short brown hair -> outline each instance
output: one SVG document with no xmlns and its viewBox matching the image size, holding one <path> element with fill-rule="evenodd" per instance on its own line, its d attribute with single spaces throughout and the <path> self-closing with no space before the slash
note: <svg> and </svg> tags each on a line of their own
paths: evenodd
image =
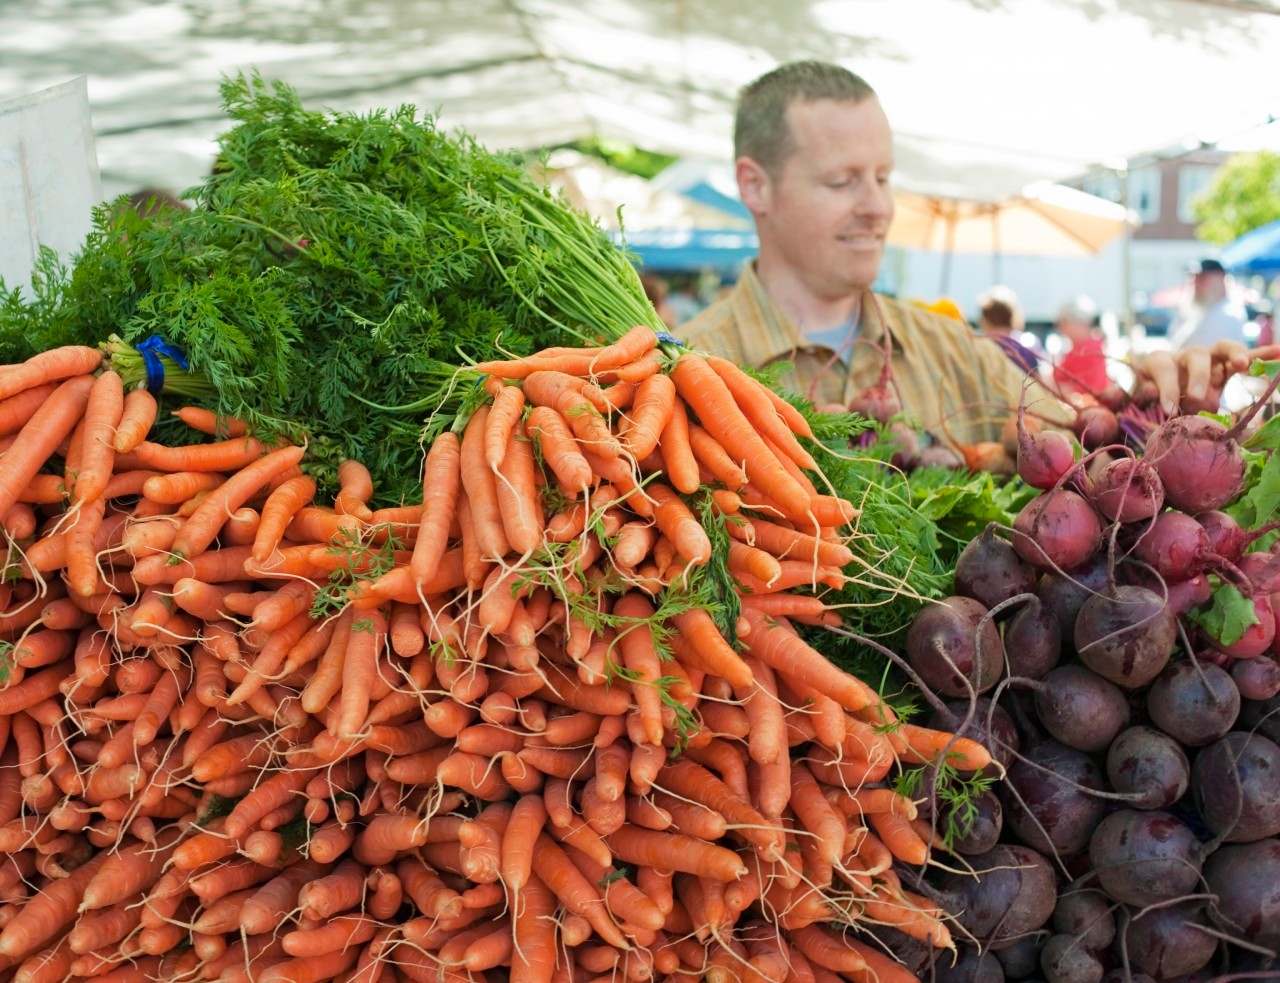
<svg viewBox="0 0 1280 983">
<path fill-rule="evenodd" d="M 761 76 L 740 90 L 735 117 L 734 138 L 734 158 L 750 157 L 773 175 L 795 148 L 786 116 L 786 110 L 795 101 L 811 102 L 822 99 L 857 103 L 876 95 L 871 86 L 859 76 L 837 65 L 811 60 L 784 64 Z"/>
</svg>

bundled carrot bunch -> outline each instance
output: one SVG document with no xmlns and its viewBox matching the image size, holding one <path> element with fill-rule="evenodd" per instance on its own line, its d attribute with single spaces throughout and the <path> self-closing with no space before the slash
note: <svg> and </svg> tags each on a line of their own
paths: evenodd
<svg viewBox="0 0 1280 983">
<path fill-rule="evenodd" d="M 144 441 L 155 400 L 123 389 L 90 349 L 60 349 L 0 371 L 0 517 L 11 544 L 0 627 L 7 642 L 0 696 L 0 978 L 21 980 L 498 981 L 643 980 L 701 974 L 712 980 L 913 980 L 875 935 L 885 925 L 936 947 L 951 944 L 943 911 L 902 886 L 893 863 L 925 864 L 933 832 L 909 800 L 883 785 L 895 764 L 947 757 L 960 770 L 988 765 L 987 751 L 968 740 L 901 722 L 870 687 L 833 666 L 795 633 L 792 621 L 838 622 L 819 598 L 791 588 L 839 583 L 852 556 L 841 535 L 854 509 L 814 487 L 804 417 L 730 363 L 686 353 L 669 360 L 645 327 L 604 348 L 548 351 L 514 362 L 484 364 L 486 402 L 427 451 L 421 505 L 372 510 L 373 482 L 358 461 L 343 464 L 336 501 L 320 506 L 300 447 L 269 447 L 196 409 L 179 411 L 190 425 L 222 439 L 175 448 Z"/>
</svg>

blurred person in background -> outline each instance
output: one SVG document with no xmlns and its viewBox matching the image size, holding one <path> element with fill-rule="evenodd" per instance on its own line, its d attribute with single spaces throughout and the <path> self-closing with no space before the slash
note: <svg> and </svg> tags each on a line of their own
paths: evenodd
<svg viewBox="0 0 1280 983">
<path fill-rule="evenodd" d="M 1094 301 L 1086 295 L 1080 294 L 1060 308 L 1054 328 L 1067 345 L 1065 352 L 1057 361 L 1053 370 L 1053 381 L 1059 395 L 1071 402 L 1077 402 L 1076 396 L 1100 394 L 1109 385 L 1103 335 L 1098 326 L 1098 309 Z"/>
<path fill-rule="evenodd" d="M 184 210 L 188 208 L 187 204 L 170 192 L 163 189 L 152 187 L 143 187 L 128 196 L 128 203 L 144 218 L 150 218 L 169 210 Z"/>
<path fill-rule="evenodd" d="M 691 319 L 705 306 L 698 296 L 698 279 L 692 275 L 684 275 L 672 279 L 670 292 L 667 300 L 675 324 L 679 325 Z"/>
<path fill-rule="evenodd" d="M 1038 374 L 1041 355 L 1020 340 L 1025 322 L 1021 307 L 1014 292 L 1006 286 L 998 285 L 992 287 L 978 298 L 979 308 L 978 329 L 982 337 L 987 338 L 994 342 L 1022 373 Z"/>
<path fill-rule="evenodd" d="M 1169 329 L 1170 345 L 1176 351 L 1192 346 L 1207 346 L 1219 341 L 1245 342 L 1244 328 L 1249 318 L 1243 304 L 1231 296 L 1230 289 L 1231 281 L 1223 265 L 1217 259 L 1204 259 L 1191 264 L 1187 273 L 1191 278 L 1192 294 L 1189 304 L 1175 318 Z"/>
<path fill-rule="evenodd" d="M 669 287 L 665 280 L 651 273 L 643 273 L 640 278 L 646 295 L 660 318 L 668 329 L 675 328 L 678 319 L 668 300 L 669 292 Z"/>
</svg>

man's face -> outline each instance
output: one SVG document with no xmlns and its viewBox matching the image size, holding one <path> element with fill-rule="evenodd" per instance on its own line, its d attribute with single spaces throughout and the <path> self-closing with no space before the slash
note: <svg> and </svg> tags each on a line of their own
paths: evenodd
<svg viewBox="0 0 1280 983">
<path fill-rule="evenodd" d="M 1194 297 L 1197 301 L 1216 300 L 1225 293 L 1225 276 L 1215 271 L 1195 273 L 1193 280 Z"/>
<path fill-rule="evenodd" d="M 774 251 L 816 295 L 832 300 L 869 287 L 876 277 L 894 207 L 889 182 L 894 160 L 891 131 L 885 114 L 875 98 L 856 102 L 825 100 L 792 103 L 787 112 L 794 147 L 775 175 L 766 179 L 762 196 L 763 212 L 757 215 L 761 237 L 771 242 Z"/>
</svg>

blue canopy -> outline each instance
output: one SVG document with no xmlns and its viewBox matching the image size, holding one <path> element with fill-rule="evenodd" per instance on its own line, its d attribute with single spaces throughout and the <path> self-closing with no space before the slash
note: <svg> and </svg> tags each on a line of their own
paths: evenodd
<svg viewBox="0 0 1280 983">
<path fill-rule="evenodd" d="M 660 229 L 629 231 L 625 236 L 625 249 L 642 263 L 644 270 L 691 271 L 708 268 L 734 274 L 741 265 L 756 256 L 759 241 L 754 230 L 704 229 Z"/>
<path fill-rule="evenodd" d="M 1225 268 L 1235 273 L 1280 273 L 1280 218 L 1258 228 L 1254 229 L 1227 245 L 1221 252 L 1220 259 Z"/>
</svg>

